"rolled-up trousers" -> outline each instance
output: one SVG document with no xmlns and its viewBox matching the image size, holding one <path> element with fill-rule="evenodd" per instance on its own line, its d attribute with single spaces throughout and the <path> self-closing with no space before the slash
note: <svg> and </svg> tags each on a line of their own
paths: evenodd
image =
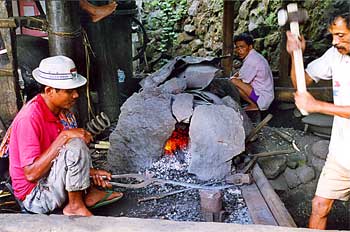
<svg viewBox="0 0 350 232">
<path fill-rule="evenodd" d="M 69 141 L 59 152 L 59 154 L 56 159 L 52 161 L 53 163 L 48 176 L 39 180 L 37 185 L 25 199 L 23 202 L 24 207 L 29 211 L 35 213 L 49 213 L 56 209 L 64 206 L 68 199 L 68 192 L 79 191 L 86 190 L 90 185 L 90 176 L 91 160 L 88 148 L 83 140 L 76 138 Z"/>
</svg>

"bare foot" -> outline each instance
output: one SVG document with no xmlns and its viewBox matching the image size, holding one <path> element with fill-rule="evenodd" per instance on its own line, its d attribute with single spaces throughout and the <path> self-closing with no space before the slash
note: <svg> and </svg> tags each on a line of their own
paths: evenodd
<svg viewBox="0 0 350 232">
<path fill-rule="evenodd" d="M 259 110 L 257 106 L 255 105 L 249 104 L 248 106 L 244 107 L 244 111 L 258 111 Z"/>
<path fill-rule="evenodd" d="M 93 214 L 84 206 L 79 206 L 71 204 L 68 204 L 63 210 L 63 214 L 69 216 L 93 216 Z"/>
<path fill-rule="evenodd" d="M 117 6 L 117 4 L 116 2 L 112 2 L 106 5 L 100 6 L 96 6 L 94 11 L 92 13 L 91 11 L 91 16 L 92 22 L 97 22 L 108 16 L 114 12 Z"/>
<path fill-rule="evenodd" d="M 99 190 L 93 187 L 92 186 L 89 190 L 88 194 L 85 197 L 84 201 L 86 206 L 89 207 L 93 206 L 100 201 L 106 196 L 106 192 L 104 191 Z M 123 196 L 123 193 L 119 192 L 114 192 L 105 200 L 110 200 L 118 197 Z"/>
</svg>

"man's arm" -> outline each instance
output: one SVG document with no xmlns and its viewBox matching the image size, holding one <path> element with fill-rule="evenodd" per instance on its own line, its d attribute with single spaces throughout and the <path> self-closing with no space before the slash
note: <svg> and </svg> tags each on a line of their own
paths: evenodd
<svg viewBox="0 0 350 232">
<path fill-rule="evenodd" d="M 80 128 L 73 129 L 62 131 L 50 146 L 47 150 L 42 153 L 33 163 L 24 167 L 24 173 L 28 181 L 32 182 L 36 182 L 46 174 L 50 169 L 52 165 L 52 161 L 57 157 L 61 148 L 72 138 L 79 138 L 83 139 L 88 144 L 92 139 L 92 135 L 84 129 Z"/>
<path fill-rule="evenodd" d="M 315 99 L 310 93 L 306 92 L 302 93 L 296 92 L 295 95 L 295 102 L 297 106 L 299 109 L 303 109 L 310 113 L 320 113 L 330 115 L 337 116 L 345 118 L 350 119 L 350 106 L 341 106 L 335 105 L 331 103 L 326 102 Z"/>
</svg>

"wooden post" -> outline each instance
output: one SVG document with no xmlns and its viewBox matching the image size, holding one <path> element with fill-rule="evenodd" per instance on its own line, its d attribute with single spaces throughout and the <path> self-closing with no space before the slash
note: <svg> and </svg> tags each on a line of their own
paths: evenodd
<svg viewBox="0 0 350 232">
<path fill-rule="evenodd" d="M 223 63 L 224 73 L 227 77 L 231 74 L 233 61 L 233 36 L 234 6 L 234 1 L 232 1 L 224 0 L 224 4 L 223 23 L 223 56 L 230 56 L 227 58 L 223 59 Z"/>
<path fill-rule="evenodd" d="M 13 28 L 0 28 L 0 35 L 2 39 L 1 51 L 2 49 L 1 55 L 3 59 L 0 66 L 0 107 L 0 117 L 7 127 L 10 123 L 15 116 L 21 104 L 18 81 L 17 72 L 17 64 L 15 59 L 16 55 L 15 46 L 15 32 Z M 6 19 L 12 16 L 12 8 L 11 1 L 0 1 L 0 19 Z"/>
<path fill-rule="evenodd" d="M 77 66 L 78 72 L 84 76 L 86 76 L 86 72 L 85 55 L 83 46 L 79 12 L 79 1 L 61 0 L 46 0 L 47 17 L 49 26 L 48 34 L 49 40 L 49 50 L 50 56 L 63 55 L 71 58 Z M 76 108 L 78 112 L 78 119 L 80 126 L 85 125 L 88 120 L 88 115 L 86 95 L 86 91 L 82 91 Z"/>
</svg>

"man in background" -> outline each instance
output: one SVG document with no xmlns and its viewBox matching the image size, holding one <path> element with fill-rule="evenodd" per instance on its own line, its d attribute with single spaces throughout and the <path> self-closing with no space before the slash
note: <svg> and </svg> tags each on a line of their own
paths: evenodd
<svg viewBox="0 0 350 232">
<path fill-rule="evenodd" d="M 243 110 L 249 111 L 253 111 L 258 110 L 263 111 L 268 109 L 274 98 L 274 89 L 272 72 L 266 59 L 253 48 L 253 38 L 249 35 L 244 33 L 234 37 L 235 52 L 236 52 L 238 56 L 243 62 L 243 64 L 239 71 L 230 78 L 232 83 L 236 86 L 239 92 L 242 99 L 249 104 Z"/>
</svg>

